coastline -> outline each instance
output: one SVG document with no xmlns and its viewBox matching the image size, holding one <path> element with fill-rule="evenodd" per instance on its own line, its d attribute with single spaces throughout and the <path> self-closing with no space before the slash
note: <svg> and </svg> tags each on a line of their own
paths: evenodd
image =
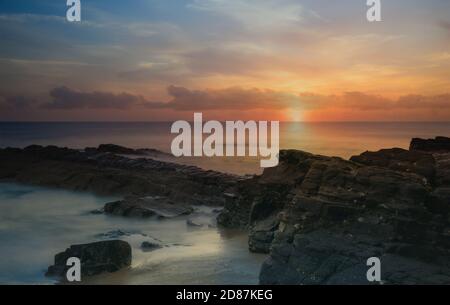
<svg viewBox="0 0 450 305">
<path fill-rule="evenodd" d="M 450 281 L 448 262 L 449 245 L 448 241 L 450 189 L 448 137 L 428 141 L 413 140 L 410 150 L 390 149 L 354 156 L 348 161 L 341 158 L 320 156 L 298 151 L 280 151 L 280 166 L 265 170 L 263 174 L 250 177 L 242 177 L 144 158 L 132 159 L 114 152 L 90 148 L 83 151 L 64 148 L 31 146 L 22 150 L 9 148 L 0 150 L 0 179 L 103 194 L 124 196 L 123 204 L 130 205 L 135 209 L 133 213 L 114 213 L 127 217 L 144 217 L 148 210 L 162 209 L 160 203 L 150 202 L 136 204 L 131 198 L 154 196 L 165 198 L 163 210 L 169 205 L 192 206 L 198 205 L 225 206 L 218 218 L 218 224 L 223 227 L 249 230 L 249 251 L 269 254 L 261 269 L 260 284 L 331 284 L 335 283 L 356 284 L 365 282 L 365 260 L 371 256 L 383 257 L 385 274 L 384 281 L 389 284 L 422 283 L 440 284 Z"/>
</svg>

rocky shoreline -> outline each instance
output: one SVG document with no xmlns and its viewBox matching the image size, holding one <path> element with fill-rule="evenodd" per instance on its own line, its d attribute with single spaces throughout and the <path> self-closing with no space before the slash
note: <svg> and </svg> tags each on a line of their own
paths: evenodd
<svg viewBox="0 0 450 305">
<path fill-rule="evenodd" d="M 192 205 L 223 205 L 224 201 L 223 194 L 226 190 L 234 187 L 243 177 L 212 171 L 203 170 L 198 167 L 160 161 L 153 159 L 146 154 L 148 150 L 133 150 L 115 145 L 101 145 L 97 148 L 88 148 L 80 150 L 50 146 L 45 147 L 36 145 L 32 145 L 23 149 L 11 148 L 0 149 L 0 180 L 79 191 L 85 191 L 101 195 L 134 196 L 158 196 Z M 130 154 L 125 157 L 124 152 Z"/>
<path fill-rule="evenodd" d="M 217 220 L 221 227 L 246 229 L 249 233 L 249 251 L 267 253 L 268 257 L 261 269 L 260 284 L 366 284 L 366 260 L 370 257 L 380 257 L 383 282 L 389 284 L 450 284 L 450 138 L 440 137 L 431 140 L 413 139 L 409 150 L 396 148 L 364 153 L 347 160 L 310 154 L 302 151 L 288 150 L 280 151 L 280 164 L 274 168 L 266 169 L 261 176 L 241 177 L 174 163 L 154 160 L 153 156 L 160 152 L 145 149 L 135 150 L 110 144 L 82 150 L 54 147 L 30 146 L 24 149 L 7 148 L 0 150 L 0 180 L 91 192 L 98 194 L 123 196 L 123 200 L 105 204 L 105 209 L 97 212 L 126 217 L 146 217 L 166 218 L 189 214 L 193 205 L 225 206 Z M 127 255 L 123 266 L 129 265 Z M 97 244 L 95 250 L 103 251 Z"/>
<path fill-rule="evenodd" d="M 410 151 L 396 148 L 364 153 L 349 160 L 315 155 L 299 151 L 281 151 L 279 167 L 265 170 L 263 174 L 241 184 L 239 190 L 227 204 L 218 219 L 219 224 L 230 227 L 244 227 L 249 229 L 249 250 L 257 252 L 269 253 L 269 257 L 261 267 L 260 284 L 366 284 L 367 258 L 378 257 L 381 261 L 383 282 L 389 284 L 450 284 L 450 161 L 449 138 L 440 137 L 434 140 L 412 139 Z"/>
</svg>

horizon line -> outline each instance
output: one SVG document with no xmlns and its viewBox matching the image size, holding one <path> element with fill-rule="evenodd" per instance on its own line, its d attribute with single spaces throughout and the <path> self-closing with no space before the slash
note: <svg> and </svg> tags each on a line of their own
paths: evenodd
<svg viewBox="0 0 450 305">
<path fill-rule="evenodd" d="M 8 120 L 0 120 L 0 124 L 7 123 L 26 123 L 24 124 L 33 123 L 173 123 L 179 120 L 155 121 L 135 121 L 131 120 L 127 121 L 126 120 L 110 121 L 79 121 L 75 120 L 55 121 L 49 120 L 51 121 L 39 120 L 34 121 Z M 450 121 L 435 121 L 421 120 L 413 121 L 415 120 L 405 121 L 383 121 L 373 120 L 361 121 L 343 120 L 341 121 L 278 121 L 281 123 L 450 123 Z M 220 122 L 233 121 L 242 121 L 246 122 L 251 121 L 272 121 L 270 120 L 215 120 Z M 193 123 L 193 121 L 183 120 L 188 122 Z M 203 120 L 206 122 L 211 120 Z"/>
</svg>

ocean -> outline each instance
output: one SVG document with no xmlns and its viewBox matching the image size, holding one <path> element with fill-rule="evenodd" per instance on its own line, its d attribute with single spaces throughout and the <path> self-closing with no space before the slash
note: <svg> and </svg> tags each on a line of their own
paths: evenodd
<svg viewBox="0 0 450 305">
<path fill-rule="evenodd" d="M 368 150 L 373 151 L 390 147 L 408 148 L 410 140 L 415 137 L 430 138 L 437 136 L 450 136 L 450 122 L 348 122 L 326 123 L 280 123 L 280 149 L 297 149 L 317 154 L 341 157 L 347 159 Z M 171 122 L 72 122 L 32 123 L 0 122 L 0 147 L 17 147 L 22 148 L 32 144 L 66 146 L 72 148 L 94 147 L 106 143 L 111 143 L 133 148 L 155 148 L 169 153 L 172 140 L 176 135 L 170 133 Z M 238 174 L 256 174 L 261 172 L 258 158 L 225 157 L 219 158 L 194 157 L 177 159 L 177 162 L 196 165 L 203 168 L 216 170 Z"/>
</svg>

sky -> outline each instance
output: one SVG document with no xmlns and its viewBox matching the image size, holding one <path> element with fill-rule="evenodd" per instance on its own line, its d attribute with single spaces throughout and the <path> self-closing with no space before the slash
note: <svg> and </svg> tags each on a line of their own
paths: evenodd
<svg viewBox="0 0 450 305">
<path fill-rule="evenodd" d="M 66 0 L 0 0 L 0 121 L 168 121 L 193 118 L 193 112 L 203 112 L 205 119 L 307 121 L 450 121 L 450 0 L 382 0 L 382 22 L 368 22 L 366 18 L 368 7 L 365 0 L 134 0 L 81 0 L 81 22 L 67 22 L 66 17 Z"/>
</svg>

